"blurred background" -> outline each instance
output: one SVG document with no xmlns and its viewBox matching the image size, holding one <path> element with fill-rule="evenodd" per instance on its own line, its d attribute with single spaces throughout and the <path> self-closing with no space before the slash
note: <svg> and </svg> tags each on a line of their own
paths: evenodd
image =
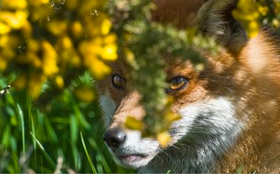
<svg viewBox="0 0 280 174">
<path fill-rule="evenodd" d="M 92 173 L 124 173 L 131 172 L 115 164 L 104 144 L 102 137 L 104 130 L 101 115 L 98 104 L 94 78 L 99 80 L 111 70 L 104 62 L 116 60 L 117 54 L 116 35 L 111 33 L 111 23 L 108 15 L 105 11 L 107 1 L 83 0 L 58 0 L 54 1 L 46 0 L 0 0 L 0 108 L 0 173 L 58 173 L 62 172 L 71 173 L 75 172 Z M 4 87 L 11 85 L 9 89 Z"/>
</svg>

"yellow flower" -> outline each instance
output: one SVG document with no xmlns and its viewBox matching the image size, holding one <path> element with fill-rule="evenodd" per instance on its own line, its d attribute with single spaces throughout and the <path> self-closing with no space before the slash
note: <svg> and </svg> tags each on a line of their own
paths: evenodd
<svg viewBox="0 0 280 174">
<path fill-rule="evenodd" d="M 269 10 L 270 9 L 266 6 L 259 5 L 258 8 L 258 12 L 259 10 L 260 14 L 264 16 L 267 15 L 267 14 Z"/>
<path fill-rule="evenodd" d="M 97 79 L 101 79 L 103 78 L 111 72 L 111 68 L 102 61 L 100 60 L 96 57 L 89 55 L 84 57 L 84 63 L 89 69 L 92 75 Z"/>
<path fill-rule="evenodd" d="M 103 35 L 107 35 L 110 31 L 112 25 L 110 20 L 106 18 L 102 21 L 101 28 L 101 32 Z"/>
<path fill-rule="evenodd" d="M 28 0 L 30 4 L 35 5 L 33 6 L 38 6 L 43 4 L 47 4 L 51 1 L 49 0 Z"/>
<path fill-rule="evenodd" d="M 103 40 L 104 40 L 104 44 L 108 44 L 115 43 L 117 41 L 117 37 L 116 34 L 108 34 L 110 35 L 106 35 Z"/>
<path fill-rule="evenodd" d="M 273 19 L 272 24 L 275 28 L 279 28 L 280 27 L 280 23 L 279 19 Z"/>
<path fill-rule="evenodd" d="M 79 87 L 75 89 L 74 92 L 75 96 L 80 100 L 84 102 L 85 102 L 89 103 L 93 101 L 95 97 L 93 90 L 89 87 Z"/>
<path fill-rule="evenodd" d="M 257 4 L 252 0 L 239 0 L 237 4 L 237 9 L 233 10 L 232 15 L 233 13 L 234 18 L 243 24 L 248 33 L 249 38 L 250 37 L 252 37 L 256 36 L 259 30 L 259 26 L 258 22 L 260 15 L 259 10 Z"/>
<path fill-rule="evenodd" d="M 259 30 L 260 27 L 258 22 L 256 21 L 253 21 L 249 22 L 247 29 L 248 33 L 248 35 L 250 38 L 256 36 L 258 34 Z"/>
<path fill-rule="evenodd" d="M 29 39 L 27 42 L 27 47 L 28 51 L 33 52 L 38 52 L 40 48 L 39 42 L 38 41 L 33 39 Z"/>
<path fill-rule="evenodd" d="M 0 21 L 4 22 L 12 28 L 15 29 L 20 29 L 27 21 L 28 13 L 26 11 L 22 11 L 23 10 L 19 11 L 14 12 L 16 13 L 6 11 L 2 11 L 2 13 L 0 10 Z"/>
<path fill-rule="evenodd" d="M 51 19 L 47 24 L 47 28 L 52 34 L 56 36 L 61 35 L 65 33 L 67 28 L 67 23 L 64 21 L 57 20 L 53 20 Z"/>
<path fill-rule="evenodd" d="M 140 120 L 138 120 L 131 116 L 128 116 L 126 119 L 125 123 L 125 127 L 132 130 L 143 130 L 144 126 L 143 122 Z"/>
<path fill-rule="evenodd" d="M 72 42 L 70 38 L 68 37 L 63 37 L 61 41 L 62 48 L 65 49 L 70 49 L 72 46 Z"/>
<path fill-rule="evenodd" d="M 35 99 L 40 95 L 41 91 L 42 84 L 46 81 L 47 78 L 44 75 L 36 73 L 32 73 L 29 77 L 28 81 L 28 85 L 27 88 L 28 92 L 33 99 Z"/>
<path fill-rule="evenodd" d="M 26 21 L 23 25 L 21 29 L 23 37 L 26 39 L 30 38 L 32 36 L 32 32 L 33 30 L 32 25 L 28 22 L 30 21 Z"/>
<path fill-rule="evenodd" d="M 81 54 L 87 56 L 85 55 L 90 55 L 95 56 L 101 54 L 102 50 L 102 39 L 98 37 L 97 36 L 94 40 L 90 41 L 83 41 L 79 46 L 79 50 Z"/>
<path fill-rule="evenodd" d="M 2 58 L 0 54 L 0 71 L 3 72 L 6 68 L 8 64 L 7 59 L 6 61 L 3 57 Z"/>
<path fill-rule="evenodd" d="M 117 59 L 117 46 L 115 43 L 111 43 L 117 38 L 113 35 L 103 38 L 101 37 L 94 37 L 96 38 L 90 41 L 85 41 L 80 44 L 79 49 L 80 53 L 85 56 L 90 55 L 94 56 L 94 57 L 98 56 L 104 60 L 109 61 L 113 61 Z M 104 46 L 104 42 L 109 43 L 111 44 L 105 44 Z"/>
<path fill-rule="evenodd" d="M 55 50 L 52 46 L 48 41 L 43 41 L 42 44 L 42 50 L 43 54 L 42 61 L 42 69 L 44 74 L 48 76 L 49 76 L 53 75 L 59 71 L 59 68 L 57 66 L 57 54 Z"/>
<path fill-rule="evenodd" d="M 8 46 L 6 45 L 9 43 L 9 39 L 10 39 L 8 35 L 2 35 L 4 36 L 0 36 L 0 47 Z M 1 28 L 0 30 L 1 32 Z"/>
<path fill-rule="evenodd" d="M 113 61 L 117 59 L 117 45 L 115 44 L 109 44 L 104 47 L 103 48 L 101 54 L 101 55 L 104 60 Z"/>
<path fill-rule="evenodd" d="M 2 5 L 4 8 L 11 9 L 23 9 L 27 7 L 27 3 L 26 0 L 2 0 Z"/>
<path fill-rule="evenodd" d="M 7 34 L 11 31 L 11 27 L 6 24 L 5 24 L 1 22 L 0 23 L 0 35 L 4 35 Z"/>
<path fill-rule="evenodd" d="M 41 3 L 42 4 L 46 4 L 50 2 L 50 0 L 35 0 Z"/>
<path fill-rule="evenodd" d="M 168 112 L 165 116 L 165 121 L 171 123 L 173 122 L 181 119 L 181 116 L 180 115 L 175 113 L 170 110 L 168 110 Z"/>
<path fill-rule="evenodd" d="M 56 86 L 57 87 L 61 89 L 64 87 L 64 81 L 62 76 L 61 75 L 57 75 L 54 79 L 54 82 Z"/>
<path fill-rule="evenodd" d="M 171 137 L 168 132 L 165 131 L 165 132 L 158 133 L 157 135 L 157 139 L 161 147 L 166 148 L 164 147 L 168 147 L 167 146 L 171 140 Z"/>
<path fill-rule="evenodd" d="M 83 28 L 82 24 L 78 21 L 76 21 L 72 23 L 71 26 L 71 31 L 73 35 L 77 38 L 81 37 L 83 32 Z"/>
<path fill-rule="evenodd" d="M 70 55 L 71 53 L 70 64 L 76 67 L 79 67 L 81 65 L 81 61 L 79 55 L 75 52 L 77 51 L 73 50 L 71 51 L 73 52 L 69 51 Z"/>
</svg>

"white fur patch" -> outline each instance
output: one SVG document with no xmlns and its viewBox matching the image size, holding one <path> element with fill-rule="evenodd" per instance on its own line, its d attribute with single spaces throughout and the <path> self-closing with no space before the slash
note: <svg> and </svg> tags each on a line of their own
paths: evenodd
<svg viewBox="0 0 280 174">
<path fill-rule="evenodd" d="M 120 164 L 127 166 L 127 167 L 138 168 L 147 165 L 154 157 L 158 152 L 159 148 L 159 144 L 156 140 L 148 138 L 142 138 L 140 131 L 134 131 L 128 130 L 130 131 L 126 131 L 126 139 L 125 143 L 115 150 L 115 155 L 120 156 L 127 154 L 142 154 L 147 156 L 146 158 L 136 162 L 128 164 L 122 163 Z"/>
<path fill-rule="evenodd" d="M 212 169 L 221 156 L 230 148 L 235 145 L 235 143 L 244 125 L 244 123 L 236 118 L 235 107 L 231 101 L 225 97 L 220 97 L 212 99 L 206 99 L 187 106 L 179 111 L 183 118 L 174 123 L 170 129 L 170 133 L 173 139 L 172 145 L 166 149 L 161 149 L 158 142 L 155 140 L 146 138 L 142 138 L 139 131 L 126 131 L 126 141 L 112 153 L 115 157 L 130 154 L 143 154 L 148 156 L 146 158 L 132 163 L 121 162 L 127 167 L 140 168 L 140 173 L 150 172 L 157 173 L 165 173 L 169 171 L 176 173 L 211 173 Z M 115 105 L 108 95 L 100 96 L 100 102 L 108 122 L 114 113 L 115 109 Z"/>
<path fill-rule="evenodd" d="M 112 117 L 114 114 L 116 107 L 115 103 L 114 102 L 111 98 L 110 96 L 105 94 L 106 95 L 103 95 L 99 96 L 99 99 L 100 105 L 102 109 L 104 116 L 105 121 L 104 121 L 106 126 L 108 126 Z"/>
<path fill-rule="evenodd" d="M 182 119 L 174 123 L 170 131 L 174 144 L 160 153 L 146 166 L 139 172 L 151 171 L 156 172 L 165 172 L 169 171 L 177 173 L 211 173 L 211 169 L 215 166 L 216 162 L 228 149 L 234 145 L 241 131 L 244 124 L 235 117 L 235 107 L 226 97 L 220 97 L 219 98 L 202 101 L 188 106 L 180 110 L 180 114 L 182 115 Z"/>
</svg>

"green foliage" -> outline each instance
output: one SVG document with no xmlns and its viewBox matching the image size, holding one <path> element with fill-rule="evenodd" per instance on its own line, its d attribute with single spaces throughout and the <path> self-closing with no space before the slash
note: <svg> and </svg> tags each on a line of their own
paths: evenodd
<svg viewBox="0 0 280 174">
<path fill-rule="evenodd" d="M 123 172 L 127 173 L 131 172 L 116 165 L 113 161 L 103 142 L 102 137 L 103 132 L 102 121 L 99 111 L 98 105 L 96 100 L 92 103 L 81 102 L 73 93 L 77 85 L 89 85 L 93 88 L 94 84 L 92 77 L 86 73 L 71 83 L 70 88 L 63 90 L 62 94 L 57 96 L 48 104 L 43 107 L 33 102 L 26 92 L 22 91 L 16 91 L 12 88 L 1 98 L 0 103 L 0 172 L 18 173 L 34 171 L 35 172 L 52 173 L 57 170 L 59 158 L 63 159 L 62 160 L 61 172 L 68 172 L 72 171 L 79 172 L 93 172 L 94 167 L 97 173 Z M 9 84 L 11 77 L 6 77 L 0 75 L 1 90 L 4 86 L 3 84 Z M 80 138 L 80 131 L 84 138 Z M 92 164 L 87 161 L 90 160 Z"/>
</svg>

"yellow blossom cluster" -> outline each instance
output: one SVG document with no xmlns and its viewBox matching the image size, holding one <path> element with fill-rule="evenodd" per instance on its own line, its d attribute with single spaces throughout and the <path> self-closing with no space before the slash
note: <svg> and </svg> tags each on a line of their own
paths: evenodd
<svg viewBox="0 0 280 174">
<path fill-rule="evenodd" d="M 266 24 L 270 22 L 268 21 L 260 21 L 262 20 L 269 16 L 268 18 L 274 17 L 273 18 L 271 22 L 273 27 L 279 28 L 280 26 L 280 21 L 279 23 L 280 15 L 279 17 L 280 11 L 280 1 L 278 0 L 272 0 L 272 1 L 268 3 L 267 1 L 263 0 L 256 1 L 252 0 L 239 0 L 237 4 L 237 8 L 232 12 L 233 16 L 240 22 L 241 22 L 247 31 L 249 37 L 253 37 L 257 35 L 260 28 L 261 24 Z M 271 14 L 273 14 L 276 16 L 271 16 Z"/>
<path fill-rule="evenodd" d="M 280 27 L 280 0 L 275 0 L 274 3 L 274 14 L 278 15 L 272 20 L 272 24 L 274 27 L 279 29 Z"/>
<path fill-rule="evenodd" d="M 59 0 L 3 0 L 0 3 L 0 72 L 10 73 L 11 72 L 19 74 L 11 86 L 17 89 L 27 89 L 30 95 L 35 99 L 40 95 L 42 84 L 47 81 L 51 82 L 58 88 L 64 88 L 64 74 L 73 69 L 83 70 L 88 69 L 97 80 L 110 72 L 110 69 L 105 62 L 117 60 L 117 54 L 116 35 L 110 32 L 111 28 L 111 23 L 108 16 L 104 11 L 107 1 L 89 0 L 69 0 L 71 1 Z"/>
<path fill-rule="evenodd" d="M 258 10 L 258 6 L 257 3 L 254 2 L 254 0 L 239 0 L 237 5 L 237 9 L 233 10 L 232 14 L 233 14 L 234 17 L 244 25 L 247 30 L 248 34 L 249 37 L 253 37 L 256 36 L 259 30 L 260 26 L 259 22 L 260 14 Z"/>
</svg>

